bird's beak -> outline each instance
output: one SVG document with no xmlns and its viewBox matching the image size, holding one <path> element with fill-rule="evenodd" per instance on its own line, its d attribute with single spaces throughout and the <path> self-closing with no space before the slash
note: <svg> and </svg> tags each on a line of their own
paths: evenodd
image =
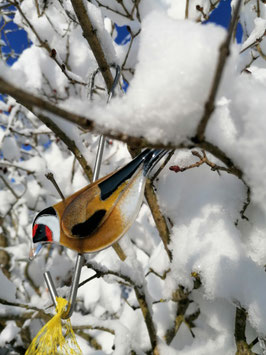
<svg viewBox="0 0 266 355">
<path fill-rule="evenodd" d="M 44 243 L 37 243 L 33 245 L 32 246 L 30 250 L 29 259 L 32 260 L 37 256 L 42 248 L 43 244 Z"/>
</svg>

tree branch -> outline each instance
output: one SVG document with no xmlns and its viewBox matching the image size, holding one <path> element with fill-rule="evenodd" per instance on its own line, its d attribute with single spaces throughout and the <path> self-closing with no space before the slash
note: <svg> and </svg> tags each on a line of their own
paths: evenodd
<svg viewBox="0 0 266 355">
<path fill-rule="evenodd" d="M 76 80 L 72 75 L 71 71 L 66 70 L 66 67 L 64 63 L 61 63 L 61 60 L 59 60 L 55 49 L 50 48 L 50 47 L 47 41 L 42 39 L 32 24 L 26 16 L 22 10 L 17 0 L 13 1 L 9 0 L 9 3 L 17 8 L 18 11 L 21 15 L 24 20 L 36 37 L 39 42 L 41 47 L 45 48 L 49 55 L 56 63 L 60 68 L 62 72 L 72 84 L 79 84 L 84 86 L 88 84 L 87 83 Z"/>
<path fill-rule="evenodd" d="M 79 21 L 79 23 L 83 31 L 83 36 L 87 41 L 94 55 L 107 87 L 109 93 L 113 83 L 113 77 L 109 65 L 112 64 L 107 62 L 104 52 L 101 46 L 99 38 L 97 36 L 97 29 L 94 28 L 89 17 L 89 15 L 85 6 L 83 0 L 71 0 L 72 5 L 76 15 Z"/>
<path fill-rule="evenodd" d="M 51 317 L 49 314 L 47 314 L 41 309 L 34 306 L 31 306 L 27 304 L 20 303 L 8 301 L 4 299 L 1 298 L 0 300 L 0 304 L 8 306 L 18 307 L 21 308 L 31 311 L 37 311 L 39 316 L 44 319 L 48 320 L 52 318 Z"/>
<path fill-rule="evenodd" d="M 196 139 L 201 143 L 204 139 L 205 131 L 209 120 L 215 108 L 215 101 L 218 90 L 226 62 L 228 56 L 229 56 L 230 52 L 229 48 L 233 33 L 237 23 L 241 4 L 241 0 L 238 0 L 229 28 L 226 38 L 222 43 L 219 50 L 220 54 L 218 60 L 215 73 L 212 84 L 208 100 L 205 104 L 204 112 L 197 129 Z"/>
<path fill-rule="evenodd" d="M 95 123 L 93 119 L 70 112 L 60 108 L 36 96 L 18 88 L 4 80 L 0 76 L 0 92 L 11 96 L 17 100 L 21 104 L 27 108 L 36 115 L 53 131 L 64 141 L 66 141 L 66 145 L 71 145 L 69 139 L 49 117 L 52 114 L 64 119 L 81 127 L 89 131 L 104 134 L 110 138 L 119 140 L 127 143 L 131 146 L 140 148 L 149 147 L 171 149 L 190 148 L 196 146 L 211 153 L 225 164 L 229 168 L 231 173 L 241 179 L 243 177 L 243 173 L 221 149 L 215 145 L 205 140 L 201 141 L 196 138 L 192 138 L 192 143 L 181 143 L 177 145 L 171 143 L 167 144 L 163 144 L 160 142 L 152 143 L 141 137 L 136 137 L 128 135 L 118 131 L 109 131 L 105 128 Z M 73 146 L 73 152 L 78 160 L 80 160 L 78 153 L 75 154 Z"/>
<path fill-rule="evenodd" d="M 101 276 L 108 275 L 112 275 L 123 279 L 128 284 L 132 286 L 135 292 L 136 297 L 143 315 L 144 320 L 147 328 L 151 344 L 152 350 L 156 349 L 157 343 L 157 339 L 155 326 L 153 322 L 152 311 L 149 306 L 146 295 L 145 288 L 143 285 L 136 284 L 131 278 L 127 275 L 103 268 L 94 263 L 87 262 L 86 265 L 89 268 L 93 269 L 97 274 Z"/>
<path fill-rule="evenodd" d="M 237 307 L 236 309 L 235 322 L 235 334 L 234 332 L 236 346 L 237 348 L 236 355 L 251 355 L 255 354 L 251 351 L 250 345 L 247 344 L 245 332 L 246 328 L 246 320 L 247 314 L 245 310 Z M 253 343 L 250 344 L 253 346 Z"/>
<path fill-rule="evenodd" d="M 236 176 L 240 179 L 242 179 L 243 175 L 243 173 L 233 162 L 219 147 L 207 141 L 203 141 L 195 144 L 197 146 L 202 149 L 207 151 L 224 163 L 228 168 L 230 173 Z"/>
<path fill-rule="evenodd" d="M 190 301 L 187 296 L 186 298 L 183 299 L 179 301 L 179 302 L 177 305 L 176 317 L 175 318 L 173 327 L 169 328 L 166 333 L 165 335 L 165 339 L 167 344 L 170 345 L 172 341 L 177 333 L 181 325 L 185 320 L 185 314 L 190 303 Z"/>
<path fill-rule="evenodd" d="M 170 249 L 169 251 L 168 245 L 170 241 L 170 232 L 166 222 L 166 220 L 160 210 L 157 199 L 152 183 L 150 179 L 147 179 L 145 190 L 145 196 L 151 211 L 152 215 L 160 236 L 164 245 L 164 247 L 167 253 L 170 260 L 172 259 L 172 255 Z"/>
<path fill-rule="evenodd" d="M 39 119 L 65 143 L 68 148 L 75 156 L 79 162 L 88 178 L 91 182 L 92 178 L 92 171 L 86 161 L 85 157 L 83 156 L 73 140 L 70 139 L 49 117 L 49 113 L 62 117 L 68 117 L 69 120 L 74 123 L 74 121 L 82 123 L 86 126 L 90 127 L 93 126 L 92 121 L 88 120 L 84 117 L 78 116 L 62 109 L 42 99 L 35 96 L 15 87 L 4 80 L 0 77 L 0 92 L 7 94 L 13 97 L 21 104 L 38 116 Z"/>
</svg>

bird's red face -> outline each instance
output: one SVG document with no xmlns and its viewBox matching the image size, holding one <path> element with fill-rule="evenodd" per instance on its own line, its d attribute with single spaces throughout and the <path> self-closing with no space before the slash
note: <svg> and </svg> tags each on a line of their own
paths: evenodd
<svg viewBox="0 0 266 355">
<path fill-rule="evenodd" d="M 51 230 L 47 225 L 41 224 L 36 224 L 33 226 L 32 233 L 33 241 L 34 243 L 41 242 L 52 242 L 53 240 L 53 235 Z"/>
<path fill-rule="evenodd" d="M 46 243 L 55 242 L 59 242 L 60 236 L 60 226 L 57 214 L 53 207 L 49 207 L 38 214 L 34 220 L 32 230 L 32 239 L 34 245 L 31 252 L 31 257 L 35 257 L 40 251 L 42 246 Z"/>
</svg>

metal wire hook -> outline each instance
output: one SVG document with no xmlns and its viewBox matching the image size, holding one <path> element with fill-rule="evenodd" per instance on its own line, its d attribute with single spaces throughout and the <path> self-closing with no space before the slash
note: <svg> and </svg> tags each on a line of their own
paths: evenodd
<svg viewBox="0 0 266 355">
<path fill-rule="evenodd" d="M 62 314 L 61 318 L 66 319 L 70 318 L 73 313 L 78 289 L 79 282 L 81 271 L 84 261 L 84 254 L 78 253 L 75 266 L 73 279 L 71 287 L 66 311 Z M 101 163 L 104 149 L 105 138 L 102 134 L 99 139 L 98 147 L 96 155 L 93 178 L 92 181 L 96 181 L 99 177 Z M 57 306 L 56 298 L 58 295 L 51 275 L 49 271 L 44 272 L 44 278 L 51 297 L 55 307 Z M 119 65 L 113 64 L 110 67 L 114 67 L 116 71 L 112 86 L 108 94 L 107 103 L 108 104 L 114 94 L 115 89 L 119 81 L 121 70 Z M 99 71 L 99 67 L 92 75 L 90 87 L 90 99 L 92 99 L 95 78 Z"/>
<path fill-rule="evenodd" d="M 120 66 L 116 64 L 112 64 L 109 66 L 115 69 L 115 79 L 114 77 L 113 83 L 110 90 L 108 94 L 107 103 L 109 103 L 111 99 L 114 94 L 115 89 L 119 81 L 121 70 Z M 100 68 L 97 68 L 92 74 L 90 79 L 89 92 L 89 97 L 91 101 L 93 98 L 93 91 L 95 84 L 95 79 L 97 75 L 100 71 Z"/>
</svg>

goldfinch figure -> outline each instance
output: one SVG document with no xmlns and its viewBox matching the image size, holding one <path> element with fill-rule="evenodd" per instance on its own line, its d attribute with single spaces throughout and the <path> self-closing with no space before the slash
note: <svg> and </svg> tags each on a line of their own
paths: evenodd
<svg viewBox="0 0 266 355">
<path fill-rule="evenodd" d="M 34 247 L 33 256 L 37 255 L 43 244 L 53 242 L 57 243 L 81 253 L 95 252 L 103 249 L 111 245 L 117 241 L 125 234 L 132 224 L 137 216 L 143 199 L 145 184 L 146 180 L 155 164 L 166 154 L 167 150 L 151 149 L 146 149 L 128 164 L 120 169 L 108 175 L 85 187 L 58 203 L 41 211 L 34 219 L 32 231 Z"/>
</svg>

